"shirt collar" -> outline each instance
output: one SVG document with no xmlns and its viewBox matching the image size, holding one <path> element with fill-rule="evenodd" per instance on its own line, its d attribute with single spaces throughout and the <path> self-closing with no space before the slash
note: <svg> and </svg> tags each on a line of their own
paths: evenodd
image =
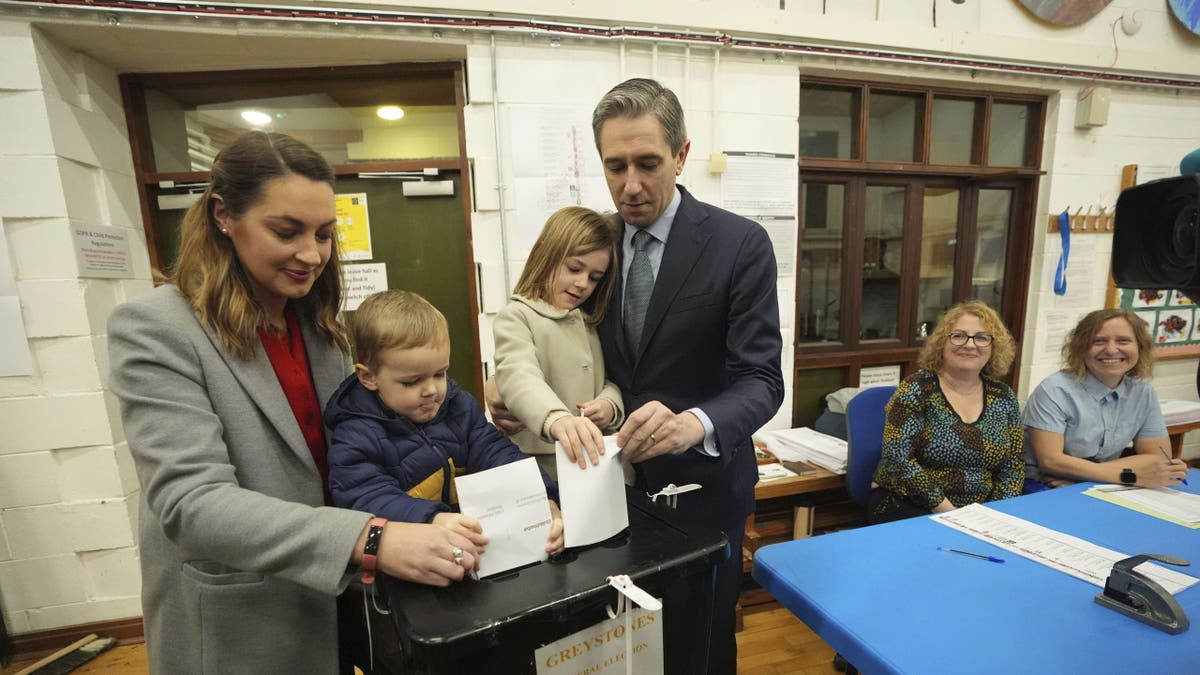
<svg viewBox="0 0 1200 675">
<path fill-rule="evenodd" d="M 1089 395 L 1096 400 L 1102 400 L 1106 398 L 1113 398 L 1118 400 L 1126 396 L 1129 392 L 1132 386 L 1131 377 L 1127 374 L 1115 388 L 1110 388 L 1099 380 L 1089 371 L 1085 371 L 1085 375 L 1083 381 L 1083 388 Z"/>
<path fill-rule="evenodd" d="M 643 229 L 653 236 L 655 240 L 665 243 L 669 236 L 677 212 L 682 200 L 681 191 L 676 187 L 674 191 L 674 197 L 662 214 L 651 224 Z M 632 236 L 639 228 L 626 226 L 623 237 L 625 246 L 628 250 L 632 250 Z"/>
</svg>

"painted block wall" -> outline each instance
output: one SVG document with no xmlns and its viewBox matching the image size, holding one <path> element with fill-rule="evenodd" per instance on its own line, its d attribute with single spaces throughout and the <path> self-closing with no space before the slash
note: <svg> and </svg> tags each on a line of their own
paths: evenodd
<svg viewBox="0 0 1200 675">
<path fill-rule="evenodd" d="M 107 368 L 105 325 L 109 311 L 129 292 L 149 284 L 78 277 L 69 229 L 78 226 L 114 226 L 129 229 L 138 277 L 150 278 L 123 115 L 115 72 L 80 54 L 61 49 L 27 24 L 4 22 L 0 24 L 0 52 L 6 65 L 0 81 L 0 115 L 7 121 L 0 129 L 0 218 L 16 280 L 34 366 L 32 376 L 0 378 L 0 588 L 8 629 L 17 633 L 140 614 L 135 518 L 138 489 L 132 462 L 120 428 L 115 401 L 106 390 Z"/>
<path fill-rule="evenodd" d="M 10 630 L 17 633 L 140 614 L 136 561 L 137 483 L 107 380 L 104 319 L 115 303 L 151 288 L 145 247 L 135 245 L 135 280 L 80 279 L 68 235 L 73 223 L 126 227 L 141 241 L 141 221 L 114 69 L 58 45 L 24 20 L 0 14 L 0 175 L 0 218 L 17 278 L 36 372 L 27 378 L 0 378 L 0 589 Z M 497 92 L 490 87 L 492 59 L 486 35 L 445 31 L 444 39 L 463 43 L 468 50 L 467 154 L 475 160 L 474 254 L 485 267 L 509 266 L 514 280 L 526 251 L 510 251 L 507 262 L 500 258 L 498 185 L 511 186 L 513 148 L 504 135 L 498 171 L 492 106 L 544 104 L 591 107 L 605 90 L 625 77 L 650 74 L 672 86 L 683 99 L 694 147 L 681 181 L 700 198 L 720 204 L 720 183 L 704 166 L 709 153 L 720 150 L 795 151 L 796 76 L 812 71 L 852 79 L 937 80 L 953 86 L 1035 91 L 1049 96 L 1050 108 L 1030 276 L 1025 346 L 1044 338 L 1037 316 L 1056 307 L 1044 269 L 1058 243 L 1044 234 L 1046 216 L 1070 204 L 1112 201 L 1124 163 L 1169 164 L 1200 144 L 1194 120 L 1200 119 L 1200 96 L 1194 91 L 1114 86 L 1110 124 L 1087 132 L 1072 128 L 1078 81 L 922 65 L 896 65 L 747 51 L 722 53 L 719 66 L 711 49 L 628 41 L 623 57 L 618 44 L 566 39 L 554 50 L 545 38 L 516 31 L 498 33 Z M 694 28 L 739 35 L 764 34 L 824 44 L 902 49 L 1057 66 L 1106 68 L 1114 58 L 1112 23 L 1126 10 L 1142 12 L 1143 30 L 1132 38 L 1117 32 L 1121 70 L 1200 76 L 1200 40 L 1177 27 L 1161 0 L 1115 0 L 1092 23 L 1062 30 L 1036 23 L 1013 2 L 928 0 L 797 0 L 737 3 L 714 0 L 577 0 L 568 4 L 520 0 L 505 4 L 504 11 L 545 18 Z M 249 34 L 286 36 L 309 63 L 320 56 L 330 65 L 356 63 L 367 41 L 430 39 L 427 35 L 374 30 L 357 36 L 355 27 L 307 24 L 302 32 L 256 24 Z M 1192 399 L 1196 360 L 1161 362 L 1155 382 L 1161 396 Z M 1026 347 L 1021 364 L 1022 396 L 1056 365 L 1053 352 Z M 290 64 L 285 49 L 240 63 L 216 54 L 212 63 L 235 68 Z M 496 12 L 495 2 L 428 0 L 428 10 Z M 1091 294 L 1103 285 L 1103 265 L 1072 281 L 1072 293 Z M 780 292 L 787 327 L 796 278 L 781 277 Z M 491 354 L 490 316 L 480 315 L 483 358 Z M 1102 236 L 1095 255 L 1106 257 L 1111 243 Z M 783 355 L 790 396 L 790 346 Z M 1184 452 L 1197 456 L 1200 441 L 1192 441 Z M 396 2 L 356 2 L 396 9 Z M 788 424 L 783 413 L 771 425 Z"/>
</svg>

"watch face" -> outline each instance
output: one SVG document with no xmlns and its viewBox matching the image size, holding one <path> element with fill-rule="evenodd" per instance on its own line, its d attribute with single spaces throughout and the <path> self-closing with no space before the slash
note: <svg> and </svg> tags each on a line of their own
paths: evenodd
<svg viewBox="0 0 1200 675">
<path fill-rule="evenodd" d="M 1122 483 L 1131 485 L 1137 482 L 1136 473 L 1131 469 L 1126 468 L 1121 471 L 1120 478 Z"/>
</svg>

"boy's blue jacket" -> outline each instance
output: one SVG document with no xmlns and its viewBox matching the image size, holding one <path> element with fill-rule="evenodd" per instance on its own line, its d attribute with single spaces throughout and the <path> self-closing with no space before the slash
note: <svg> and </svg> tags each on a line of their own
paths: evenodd
<svg viewBox="0 0 1200 675">
<path fill-rule="evenodd" d="M 374 391 L 364 388 L 352 374 L 339 386 L 324 410 L 324 422 L 332 431 L 332 441 L 328 453 L 330 491 L 335 506 L 369 512 L 392 521 L 427 523 L 439 512 L 454 510 L 457 499 L 452 476 L 480 471 L 528 458 L 485 418 L 476 400 L 448 379 L 446 396 L 436 418 L 425 424 L 416 424 L 385 407 Z M 557 486 L 542 472 L 549 498 L 558 500 Z"/>
</svg>

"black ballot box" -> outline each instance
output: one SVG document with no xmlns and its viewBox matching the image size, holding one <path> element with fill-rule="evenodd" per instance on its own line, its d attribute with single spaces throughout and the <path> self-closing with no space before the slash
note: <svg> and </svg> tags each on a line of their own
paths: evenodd
<svg viewBox="0 0 1200 675">
<path fill-rule="evenodd" d="M 624 574 L 645 591 L 662 600 L 664 673 L 705 673 L 713 596 L 714 565 L 725 559 L 727 538 L 721 531 L 695 525 L 680 518 L 668 505 L 652 503 L 644 494 L 627 487 L 630 528 L 602 543 L 565 551 L 560 561 L 546 561 L 481 580 L 466 579 L 443 589 L 381 577 L 379 585 L 390 608 L 403 652 L 404 673 L 536 673 L 535 649 L 607 619 L 606 606 L 616 609 L 618 592 L 608 584 L 607 577 Z"/>
</svg>

